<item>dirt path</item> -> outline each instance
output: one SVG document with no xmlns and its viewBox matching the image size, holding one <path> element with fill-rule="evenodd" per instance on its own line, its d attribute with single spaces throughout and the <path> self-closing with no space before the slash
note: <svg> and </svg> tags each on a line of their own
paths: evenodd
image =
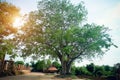
<svg viewBox="0 0 120 80">
<path fill-rule="evenodd" d="M 73 80 L 68 78 L 67 79 L 55 78 L 54 75 L 47 75 L 43 73 L 32 73 L 34 72 L 23 75 L 14 76 L 10 76 L 2 78 L 0 78 L 0 80 Z M 72 79 L 75 80 L 86 80 L 84 79 Z"/>
</svg>

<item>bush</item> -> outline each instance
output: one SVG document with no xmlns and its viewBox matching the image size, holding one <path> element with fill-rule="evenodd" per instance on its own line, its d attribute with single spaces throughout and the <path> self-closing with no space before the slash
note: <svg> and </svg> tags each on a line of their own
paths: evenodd
<svg viewBox="0 0 120 80">
<path fill-rule="evenodd" d="M 76 67 L 75 71 L 75 75 L 81 75 L 80 67 Z"/>
<path fill-rule="evenodd" d="M 42 61 L 38 61 L 36 64 L 35 68 L 38 72 L 39 71 L 43 72 L 44 68 L 46 67 L 45 62 L 43 59 Z"/>
<path fill-rule="evenodd" d="M 71 70 L 71 74 L 74 75 L 76 74 L 75 69 L 76 71 L 76 67 L 74 66 L 72 66 Z"/>
<path fill-rule="evenodd" d="M 39 72 L 44 72 L 47 68 L 51 66 L 51 61 L 49 60 L 40 60 L 42 61 L 38 60 L 36 63 L 32 62 L 31 63 L 31 67 L 33 68 L 32 71 Z"/>
<path fill-rule="evenodd" d="M 93 74 L 95 70 L 95 65 L 92 63 L 86 66 L 86 67 L 89 72 Z"/>
<path fill-rule="evenodd" d="M 56 67 L 58 70 L 58 72 L 60 72 L 62 68 L 61 64 L 58 62 L 56 61 L 51 64 Z"/>
<path fill-rule="evenodd" d="M 17 61 L 16 60 L 15 65 L 20 65 L 18 64 L 24 65 L 24 62 L 22 61 Z"/>
<path fill-rule="evenodd" d="M 87 67 L 76 67 L 75 70 L 75 75 L 93 75 L 85 68 Z"/>
</svg>

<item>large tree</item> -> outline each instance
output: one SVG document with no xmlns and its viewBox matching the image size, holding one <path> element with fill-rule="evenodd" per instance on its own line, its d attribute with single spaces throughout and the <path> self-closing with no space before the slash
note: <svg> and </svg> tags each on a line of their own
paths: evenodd
<svg viewBox="0 0 120 80">
<path fill-rule="evenodd" d="M 38 7 L 38 11 L 32 12 L 27 16 L 27 21 L 24 27 L 22 28 L 23 32 L 21 37 L 22 41 L 21 44 L 24 45 L 25 48 L 22 50 L 23 52 L 22 56 L 26 56 L 30 55 L 39 57 L 42 55 L 49 55 L 60 60 L 62 67 L 62 74 L 69 74 L 70 72 L 72 63 L 76 60 L 80 60 L 86 58 L 92 58 L 96 56 L 102 55 L 109 49 L 111 45 L 115 45 L 112 42 L 110 37 L 108 33 L 107 34 L 108 28 L 106 28 L 106 27 L 94 24 L 85 24 L 87 12 L 83 3 L 84 2 L 79 3 L 78 5 L 74 5 L 67 0 L 43 0 L 39 2 Z"/>
<path fill-rule="evenodd" d="M 13 27 L 13 23 L 15 19 L 15 17 L 19 15 L 19 9 L 13 5 L 5 2 L 0 2 L 0 63 L 1 61 L 0 65 L 1 63 L 0 67 L 0 71 L 2 71 L 4 66 L 4 59 L 6 54 L 12 54 L 13 53 L 13 49 L 14 47 L 13 42 L 10 36 L 11 34 L 12 36 L 12 34 L 17 32 L 17 29 Z"/>
</svg>

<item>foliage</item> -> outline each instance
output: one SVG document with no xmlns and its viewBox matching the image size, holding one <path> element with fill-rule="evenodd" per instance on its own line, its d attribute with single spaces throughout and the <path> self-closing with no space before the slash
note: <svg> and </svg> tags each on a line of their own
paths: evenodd
<svg viewBox="0 0 120 80">
<path fill-rule="evenodd" d="M 114 65 L 113 70 L 114 74 L 116 75 L 120 74 L 120 63 L 118 63 Z"/>
<path fill-rule="evenodd" d="M 116 66 L 112 67 L 108 65 L 105 65 L 101 66 L 95 65 L 92 63 L 85 66 L 79 67 L 74 67 L 74 71 L 71 72 L 74 72 L 75 75 L 88 76 L 97 77 L 101 77 L 112 78 L 116 77 L 116 72 L 114 72 L 119 70 L 114 67 Z M 93 70 L 93 68 L 94 68 L 94 69 Z"/>
<path fill-rule="evenodd" d="M 33 61 L 29 62 L 32 64 L 30 65 L 33 69 L 35 66 L 35 62 Z"/>
<path fill-rule="evenodd" d="M 26 63 L 25 66 L 28 67 L 30 66 L 29 63 Z"/>
<path fill-rule="evenodd" d="M 72 67 L 71 71 L 72 69 L 72 74 L 79 75 L 91 75 L 91 74 L 87 69 L 85 66 L 81 67 L 74 67 L 76 66 Z"/>
<path fill-rule="evenodd" d="M 81 72 L 80 67 L 76 67 L 75 71 L 75 75 L 82 75 Z"/>
<path fill-rule="evenodd" d="M 86 67 L 89 72 L 94 73 L 95 71 L 95 65 L 92 63 L 86 66 Z"/>
<path fill-rule="evenodd" d="M 107 78 L 105 79 L 109 78 L 107 79 L 111 78 L 109 79 L 114 78 L 113 80 L 115 79 L 116 75 L 117 74 L 119 74 L 115 71 L 118 71 L 118 66 L 117 68 L 118 64 L 114 64 L 116 65 L 114 67 L 108 66 L 110 65 L 105 65 L 99 66 L 92 63 L 90 64 L 89 64 L 85 66 L 80 67 L 72 66 L 71 69 L 72 75 L 84 77 L 85 75 L 85 77 L 96 78 L 101 78 L 99 77 L 103 78 Z M 55 66 L 58 70 L 60 68 L 61 70 L 61 68 L 60 64 L 56 61 L 54 63 L 53 61 L 53 66 Z M 36 64 L 34 62 L 34 66 L 35 65 L 39 62 L 38 60 Z M 94 72 L 93 69 L 93 65 L 94 67 Z M 45 66 L 48 64 L 43 65 Z M 91 68 L 92 65 L 92 70 Z M 35 70 L 35 66 L 34 67 Z"/>
<path fill-rule="evenodd" d="M 40 0 L 38 7 L 38 11 L 32 12 L 28 15 L 27 16 L 27 21 L 22 30 L 24 34 L 23 34 L 20 36 L 19 36 L 22 41 L 22 45 L 23 45 L 26 47 L 22 50 L 23 52 L 22 56 L 24 57 L 27 56 L 31 56 L 29 55 L 40 57 L 41 55 L 45 56 L 46 55 L 50 55 L 51 57 L 59 59 L 61 63 L 62 69 L 62 74 L 66 74 L 71 72 L 71 66 L 74 61 L 78 59 L 80 60 L 86 58 L 90 58 L 88 59 L 94 58 L 94 57 L 103 55 L 108 49 L 109 51 L 110 46 L 114 45 L 111 40 L 111 38 L 107 32 L 108 30 L 108 28 L 107 28 L 102 25 L 102 26 L 94 24 L 87 24 L 87 23 L 83 25 L 83 23 L 86 19 L 87 12 L 83 3 L 84 2 L 79 3 L 78 5 L 74 5 L 67 0 L 42 0 L 41 2 Z"/>
<path fill-rule="evenodd" d="M 105 65 L 104 68 L 105 71 L 110 71 L 111 69 L 111 67 L 107 65 Z"/>
<path fill-rule="evenodd" d="M 5 56 L 5 54 L 11 54 L 9 55 L 13 54 L 13 47 L 14 49 L 13 41 L 12 40 L 8 38 L 8 36 L 16 32 L 17 31 L 16 28 L 13 27 L 13 24 L 15 17 L 19 15 L 19 9 L 15 6 L 11 4 L 4 2 L 0 2 L 0 59 L 4 58 Z"/>
<path fill-rule="evenodd" d="M 45 67 L 45 63 L 43 59 L 42 61 L 37 61 L 36 66 L 36 70 L 39 71 L 43 71 L 44 67 Z"/>
<path fill-rule="evenodd" d="M 81 74 L 84 75 L 91 75 L 90 72 L 85 68 L 87 67 L 80 67 Z"/>
<path fill-rule="evenodd" d="M 46 66 L 47 64 L 46 68 L 49 68 L 52 64 L 50 59 L 47 59 L 46 62 Z"/>
<path fill-rule="evenodd" d="M 95 70 L 94 74 L 95 76 L 99 76 L 99 77 L 103 75 L 104 71 L 104 67 L 102 66 L 95 66 Z"/>
<path fill-rule="evenodd" d="M 102 67 L 104 67 L 104 75 L 107 76 L 114 75 L 113 71 L 114 73 L 113 68 L 113 67 L 106 65 Z"/>
<path fill-rule="evenodd" d="M 57 61 L 55 61 L 51 64 L 54 66 L 58 69 L 59 73 L 60 72 L 62 67 L 61 68 L 61 64 Z"/>
<path fill-rule="evenodd" d="M 19 9 L 15 6 L 11 4 L 4 2 L 0 2 L 0 59 L 1 63 L 0 68 L 0 74 L 6 74 L 4 71 L 4 61 L 6 54 L 11 55 L 12 59 L 13 58 L 17 55 L 14 53 L 13 54 L 15 47 L 15 42 L 14 44 L 13 39 L 11 39 L 10 35 L 12 35 L 17 32 L 16 28 L 13 27 L 14 18 L 19 15 Z M 11 73 L 12 75 L 12 72 L 8 72 Z"/>
<path fill-rule="evenodd" d="M 34 69 L 31 71 L 37 71 L 44 72 L 45 69 L 46 71 L 48 67 L 49 68 L 51 65 L 51 61 L 49 60 L 39 60 L 35 63 L 36 62 L 31 62 L 31 67 Z"/>
<path fill-rule="evenodd" d="M 118 63 L 114 65 L 113 69 L 114 75 L 116 78 L 116 80 L 120 80 L 120 63 Z"/>
<path fill-rule="evenodd" d="M 23 65 L 24 65 L 24 62 L 22 61 L 17 61 L 16 60 L 15 65 L 20 65 L 18 64 Z"/>
</svg>

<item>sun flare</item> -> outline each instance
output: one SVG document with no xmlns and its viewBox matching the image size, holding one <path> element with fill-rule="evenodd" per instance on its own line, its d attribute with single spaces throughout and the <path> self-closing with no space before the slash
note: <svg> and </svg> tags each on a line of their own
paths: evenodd
<svg viewBox="0 0 120 80">
<path fill-rule="evenodd" d="M 24 22 L 21 17 L 19 17 L 15 18 L 15 21 L 13 23 L 13 27 L 18 28 L 20 28 L 24 23 Z"/>
</svg>

